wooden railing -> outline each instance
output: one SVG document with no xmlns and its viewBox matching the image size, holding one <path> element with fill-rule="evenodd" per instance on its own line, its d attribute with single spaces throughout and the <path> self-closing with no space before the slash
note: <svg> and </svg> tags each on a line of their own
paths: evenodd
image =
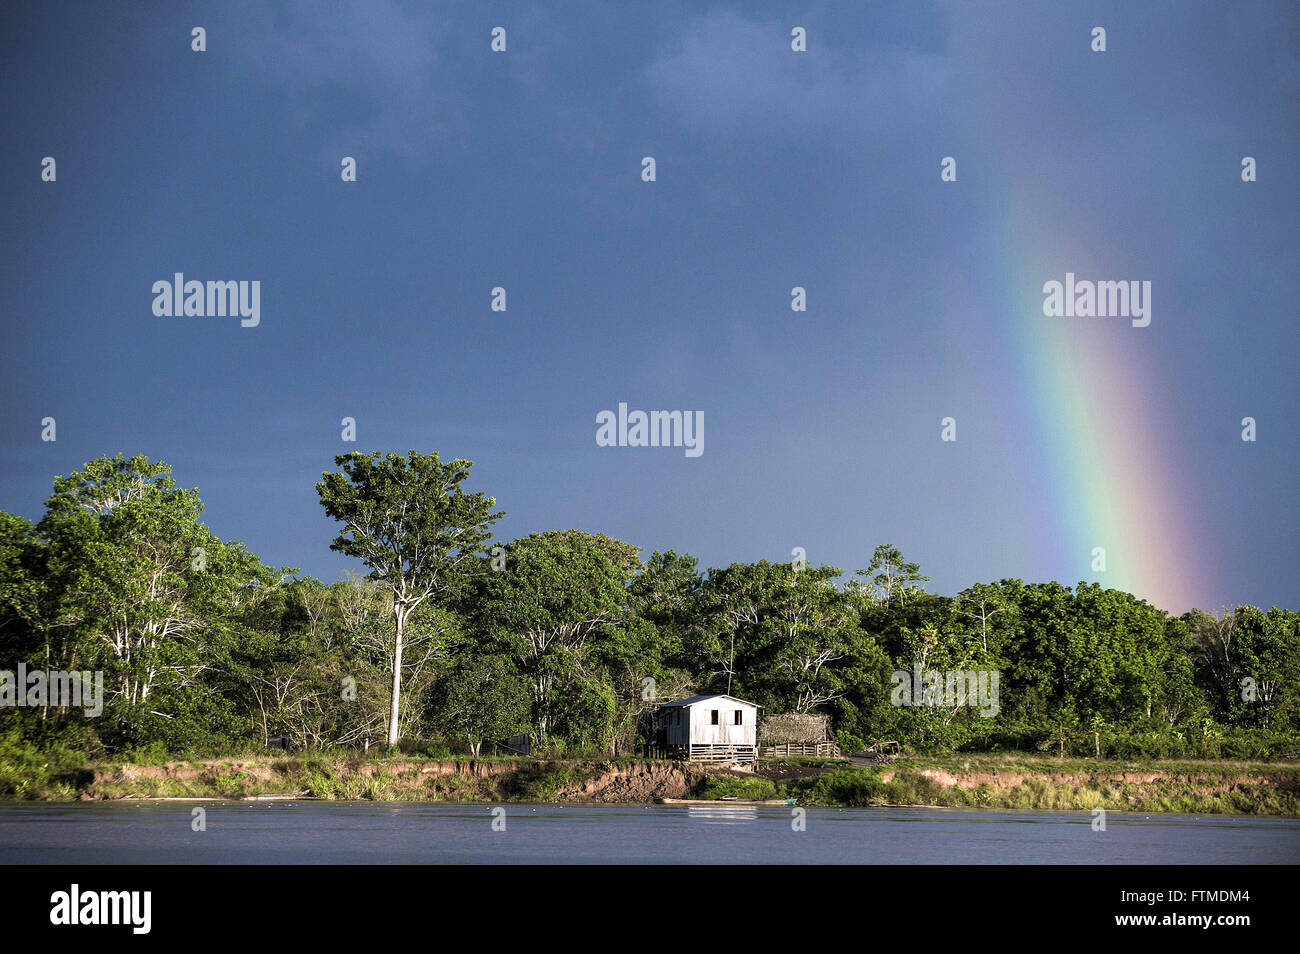
<svg viewBox="0 0 1300 954">
<path fill-rule="evenodd" d="M 840 757 L 840 750 L 837 743 L 832 741 L 822 741 L 820 742 L 794 743 L 781 743 L 764 745 L 760 746 L 759 756 L 765 758 L 798 756 L 801 757 Z"/>
<path fill-rule="evenodd" d="M 707 745 L 695 744 L 690 747 L 689 757 L 691 761 L 723 762 L 754 761 L 756 753 L 754 747 L 745 745 L 726 746 L 722 745 Z"/>
</svg>

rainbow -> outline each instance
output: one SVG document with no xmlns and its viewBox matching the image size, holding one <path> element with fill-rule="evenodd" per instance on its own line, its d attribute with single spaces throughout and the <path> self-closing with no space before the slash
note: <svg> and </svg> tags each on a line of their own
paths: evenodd
<svg viewBox="0 0 1300 954">
<path fill-rule="evenodd" d="M 1186 611 L 1209 591 L 1211 549 L 1197 536 L 1193 462 L 1179 459 L 1177 426 L 1165 408 L 1179 388 L 1164 380 L 1155 360 L 1158 337 L 1175 320 L 1161 299 L 1159 283 L 1152 288 L 1152 326 L 1136 329 L 1124 318 L 1053 318 L 1043 315 L 1043 283 L 1073 271 L 1081 278 L 1118 280 L 1151 277 L 1131 274 L 1132 266 L 1105 257 L 1105 237 L 1055 198 L 1028 185 L 1007 198 L 1000 236 L 1007 266 L 1001 278 L 1010 313 L 992 316 L 1005 330 L 1004 351 L 1014 362 L 1010 401 L 1026 410 L 1025 445 L 1012 449 L 1026 484 L 1048 489 L 1047 522 L 1034 529 L 1035 570 L 1025 579 L 1056 579 L 1068 585 L 1084 580 L 1129 592 L 1175 615 Z M 1093 571 L 1093 548 L 1105 548 L 1106 571 Z"/>
</svg>

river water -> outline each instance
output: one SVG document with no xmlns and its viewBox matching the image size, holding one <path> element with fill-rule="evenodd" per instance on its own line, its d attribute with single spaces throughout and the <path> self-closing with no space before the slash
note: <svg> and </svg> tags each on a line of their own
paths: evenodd
<svg viewBox="0 0 1300 954">
<path fill-rule="evenodd" d="M 1300 863 L 1300 819 L 1229 816 L 1178 816 L 1107 812 L 1104 831 L 1095 830 L 1092 813 L 991 811 L 929 808 L 808 809 L 801 820 L 792 809 L 778 806 L 647 806 L 328 802 L 120 802 L 0 806 L 0 863 L 115 864 L 147 863 L 248 864 L 446 863 L 652 863 L 1263 864 Z M 206 830 L 196 831 L 195 808 L 203 808 Z"/>
</svg>

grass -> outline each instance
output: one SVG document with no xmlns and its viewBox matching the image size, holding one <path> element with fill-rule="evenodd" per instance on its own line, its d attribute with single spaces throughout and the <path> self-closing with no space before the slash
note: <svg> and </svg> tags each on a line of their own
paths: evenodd
<svg viewBox="0 0 1300 954">
<path fill-rule="evenodd" d="M 843 806 L 928 805 L 947 807 L 976 807 L 1027 810 L 1110 810 L 1154 813 L 1300 816 L 1300 767 L 1244 763 L 1152 763 L 1118 763 L 1078 760 L 998 758 L 906 759 L 885 766 L 845 769 L 810 778 L 782 781 L 778 791 L 807 805 Z M 1027 776 L 1017 785 L 999 786 L 986 782 L 969 787 L 946 785 L 922 774 L 923 768 L 940 768 L 950 772 L 1013 772 Z M 1150 781 L 1124 781 L 1103 776 L 1123 773 L 1162 772 L 1162 776 Z M 1058 780 L 1061 773 L 1073 774 L 1074 779 Z"/>
<path fill-rule="evenodd" d="M 696 793 L 696 797 L 703 799 L 712 799 L 733 798 L 759 800 L 777 798 L 776 784 L 764 778 L 749 778 L 730 776 L 710 776 Z"/>
<path fill-rule="evenodd" d="M 1220 775 L 1259 774 L 1300 777 L 1300 763 L 1290 762 L 1171 759 L 1151 759 L 1131 760 L 1070 757 L 1062 759 L 1056 756 L 1021 753 L 999 753 L 977 754 L 956 753 L 947 755 L 909 755 L 896 760 L 891 766 L 897 768 L 941 769 L 951 771 L 990 772 L 1017 772 L 1031 774 L 1118 772 L 1158 772 L 1170 774 L 1215 774 Z"/>
<path fill-rule="evenodd" d="M 566 763 L 551 763 L 545 765 L 524 767 L 501 776 L 501 790 L 508 800 L 530 802 L 549 802 L 558 801 L 561 790 L 578 786 L 595 776 L 598 772 Z"/>
</svg>

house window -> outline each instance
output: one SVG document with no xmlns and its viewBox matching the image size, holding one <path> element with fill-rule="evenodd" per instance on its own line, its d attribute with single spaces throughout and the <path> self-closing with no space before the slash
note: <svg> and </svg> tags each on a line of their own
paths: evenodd
<svg viewBox="0 0 1300 954">
<path fill-rule="evenodd" d="M 719 725 L 719 710 L 711 710 L 711 725 Z"/>
<path fill-rule="evenodd" d="M 735 710 L 734 715 L 734 725 L 743 725 L 742 710 Z"/>
</svg>

